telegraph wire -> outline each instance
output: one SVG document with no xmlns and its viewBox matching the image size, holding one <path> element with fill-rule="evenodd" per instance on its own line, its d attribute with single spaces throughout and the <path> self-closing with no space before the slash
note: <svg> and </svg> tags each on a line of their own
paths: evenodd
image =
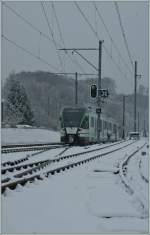
<svg viewBox="0 0 150 235">
<path fill-rule="evenodd" d="M 76 3 L 78 2 L 74 2 L 75 6 L 76 6 L 80 13 L 83 17 L 91 29 L 92 31 L 95 35 L 98 40 L 100 40 L 98 35 L 97 34 L 97 33 L 94 29 L 92 25 L 89 21 L 88 19 L 80 8 L 78 4 Z M 125 79 L 126 79 L 125 75 L 122 71 L 120 67 L 119 65 L 118 67 L 118 65 L 109 52 L 105 45 L 103 45 L 105 51 L 111 59 L 121 73 L 124 75 Z"/>
<path fill-rule="evenodd" d="M 128 55 L 132 68 L 134 68 L 134 67 L 131 55 L 128 45 L 128 44 L 125 33 L 121 19 L 121 16 L 119 11 L 119 7 L 117 3 L 118 2 L 114 2 L 116 11 L 118 16 L 119 22 L 121 29 L 122 34 L 124 41 L 125 45 Z"/>
<path fill-rule="evenodd" d="M 117 46 L 116 45 L 116 44 L 113 39 L 108 29 L 108 27 L 107 27 L 103 18 L 95 2 L 93 2 L 93 4 L 97 12 L 99 17 L 105 28 L 106 32 L 107 32 L 112 44 L 114 45 L 114 47 L 118 53 L 118 54 L 123 62 L 127 68 L 128 68 L 129 72 L 133 74 L 133 70 L 132 72 L 122 56 Z"/>
</svg>

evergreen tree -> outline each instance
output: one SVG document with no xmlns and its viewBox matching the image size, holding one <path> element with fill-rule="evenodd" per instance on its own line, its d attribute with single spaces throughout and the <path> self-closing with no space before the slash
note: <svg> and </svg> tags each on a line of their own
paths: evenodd
<svg viewBox="0 0 150 235">
<path fill-rule="evenodd" d="M 6 98 L 5 111 L 5 119 L 7 123 L 14 124 L 26 124 L 31 125 L 34 123 L 33 116 L 28 98 L 25 91 L 24 87 L 20 85 L 19 81 L 16 81 L 11 75 L 6 84 L 7 94 Z"/>
</svg>

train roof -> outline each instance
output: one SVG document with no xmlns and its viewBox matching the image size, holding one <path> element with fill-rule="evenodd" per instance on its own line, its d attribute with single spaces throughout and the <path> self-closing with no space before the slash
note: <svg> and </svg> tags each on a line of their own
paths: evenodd
<svg viewBox="0 0 150 235">
<path fill-rule="evenodd" d="M 68 111 L 66 110 L 80 110 L 91 113 L 94 112 L 92 113 L 96 114 L 96 107 L 89 106 L 87 107 L 83 106 L 71 107 L 67 106 L 69 107 L 64 107 L 61 112 L 65 111 L 64 110 Z M 117 121 L 114 119 L 110 117 L 108 117 L 105 113 L 101 113 L 101 119 L 103 119 L 109 122 L 111 122 L 117 124 Z"/>
</svg>

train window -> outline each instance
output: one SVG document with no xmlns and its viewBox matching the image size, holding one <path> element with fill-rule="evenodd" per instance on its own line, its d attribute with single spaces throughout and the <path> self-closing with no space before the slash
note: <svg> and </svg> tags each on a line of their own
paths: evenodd
<svg viewBox="0 0 150 235">
<path fill-rule="evenodd" d="M 108 128 L 107 127 L 107 123 L 108 122 L 104 121 L 104 129 Z"/>
<path fill-rule="evenodd" d="M 89 127 L 89 117 L 87 116 L 85 116 L 82 122 L 80 127 L 86 129 L 90 128 Z"/>
<path fill-rule="evenodd" d="M 94 117 L 91 117 L 91 127 L 94 127 Z"/>
<path fill-rule="evenodd" d="M 112 129 L 112 125 L 110 121 L 109 126 L 110 131 Z"/>
</svg>

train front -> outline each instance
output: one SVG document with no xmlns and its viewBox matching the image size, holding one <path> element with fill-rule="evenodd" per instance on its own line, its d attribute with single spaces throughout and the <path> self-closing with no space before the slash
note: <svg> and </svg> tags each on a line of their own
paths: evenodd
<svg viewBox="0 0 150 235">
<path fill-rule="evenodd" d="M 66 143 L 76 144 L 80 143 L 80 136 L 79 138 L 80 127 L 83 119 L 85 115 L 86 109 L 84 108 L 64 108 L 62 112 L 60 117 L 61 127 L 61 142 Z"/>
</svg>

